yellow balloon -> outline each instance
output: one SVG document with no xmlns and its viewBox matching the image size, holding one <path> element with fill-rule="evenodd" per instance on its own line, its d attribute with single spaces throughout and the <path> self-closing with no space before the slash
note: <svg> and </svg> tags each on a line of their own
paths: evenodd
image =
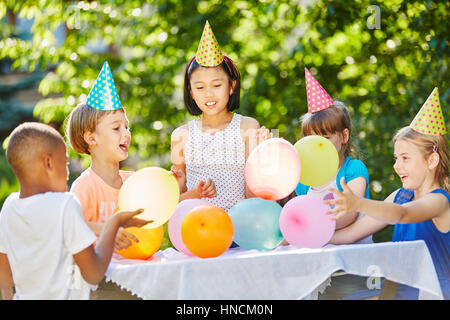
<svg viewBox="0 0 450 320">
<path fill-rule="evenodd" d="M 146 224 L 143 228 L 148 229 L 155 228 L 166 223 L 174 212 L 179 201 L 180 192 L 178 184 L 172 173 L 164 169 L 157 167 L 148 167 L 137 171 L 124 182 L 119 192 L 118 203 L 120 211 L 133 211 L 141 208 L 145 209 L 142 213 L 136 216 L 141 219 L 154 220 L 154 222 Z"/>
<path fill-rule="evenodd" d="M 327 139 L 321 136 L 311 135 L 303 138 L 296 142 L 294 146 L 300 158 L 301 169 L 300 182 L 305 185 L 310 186 L 320 186 L 328 182 L 333 178 L 334 178 L 337 172 L 339 164 L 339 157 L 335 146 Z"/>
</svg>

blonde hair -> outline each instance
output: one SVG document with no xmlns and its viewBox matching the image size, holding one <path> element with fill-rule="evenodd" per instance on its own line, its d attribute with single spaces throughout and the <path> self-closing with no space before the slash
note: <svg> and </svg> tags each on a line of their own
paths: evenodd
<svg viewBox="0 0 450 320">
<path fill-rule="evenodd" d="M 74 150 L 79 153 L 90 154 L 89 147 L 87 143 L 84 138 L 84 134 L 87 132 L 95 132 L 98 124 L 101 119 L 108 114 L 118 112 L 116 111 L 124 112 L 126 111 L 122 108 L 115 110 L 108 111 L 102 110 L 98 110 L 91 107 L 86 104 L 79 104 L 73 109 L 68 118 L 66 130 L 66 134 L 67 138 L 71 145 Z"/>
<path fill-rule="evenodd" d="M 329 107 L 323 110 L 313 113 L 306 113 L 300 118 L 301 122 L 301 127 L 303 136 L 313 135 L 314 134 L 324 136 L 336 133 L 341 133 L 347 128 L 349 132 L 349 140 L 343 145 L 344 157 L 351 156 L 356 158 L 358 153 L 352 142 L 352 124 L 348 110 L 344 103 L 339 101 L 334 101 L 334 103 Z"/>
<path fill-rule="evenodd" d="M 445 135 L 439 136 L 428 135 L 420 133 L 408 126 L 397 131 L 393 139 L 394 144 L 398 140 L 404 140 L 414 144 L 423 154 L 426 160 L 433 152 L 437 152 L 439 156 L 439 163 L 436 169 L 435 177 L 440 185 L 446 192 L 450 192 L 449 169 L 450 171 L 450 159 L 448 143 L 447 139 Z"/>
</svg>

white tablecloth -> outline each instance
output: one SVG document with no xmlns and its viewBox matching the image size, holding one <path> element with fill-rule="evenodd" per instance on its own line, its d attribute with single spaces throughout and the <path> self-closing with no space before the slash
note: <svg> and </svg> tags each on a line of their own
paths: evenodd
<svg viewBox="0 0 450 320">
<path fill-rule="evenodd" d="M 171 248 L 158 252 L 148 260 L 129 260 L 115 254 L 106 273 L 106 281 L 111 281 L 143 299 L 191 299 L 196 300 L 227 299 L 317 299 L 317 292 L 322 292 L 329 283 L 331 275 L 336 271 L 341 270 L 353 275 L 384 277 L 392 281 L 419 288 L 419 299 L 443 299 L 435 269 L 425 242 L 421 240 L 408 242 L 390 242 L 370 244 L 337 245 L 328 245 L 319 249 L 297 249 L 292 246 L 279 247 L 271 251 L 245 250 L 241 248 L 233 248 L 218 257 L 205 259 L 190 257 Z"/>
</svg>

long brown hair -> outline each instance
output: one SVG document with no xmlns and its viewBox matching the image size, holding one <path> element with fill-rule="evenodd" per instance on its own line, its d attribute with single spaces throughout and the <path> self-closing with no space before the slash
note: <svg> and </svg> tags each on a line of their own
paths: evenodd
<svg viewBox="0 0 450 320">
<path fill-rule="evenodd" d="M 404 140 L 416 145 L 423 154 L 426 160 L 433 152 L 437 152 L 439 156 L 439 163 L 436 169 L 435 177 L 440 185 L 446 192 L 450 192 L 449 170 L 450 168 L 450 158 L 447 138 L 445 135 L 437 136 L 423 134 L 418 132 L 408 126 L 399 129 L 393 138 L 394 143 L 398 140 Z"/>
</svg>

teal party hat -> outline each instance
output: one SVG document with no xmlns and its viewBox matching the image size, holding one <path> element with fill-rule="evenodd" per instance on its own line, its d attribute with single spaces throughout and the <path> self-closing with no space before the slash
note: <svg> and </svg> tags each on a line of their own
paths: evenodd
<svg viewBox="0 0 450 320">
<path fill-rule="evenodd" d="M 95 109 L 108 111 L 111 110 L 116 110 L 122 108 L 122 107 L 114 81 L 111 72 L 108 62 L 104 62 L 103 66 L 93 86 L 88 95 L 87 100 L 87 105 Z"/>
</svg>

